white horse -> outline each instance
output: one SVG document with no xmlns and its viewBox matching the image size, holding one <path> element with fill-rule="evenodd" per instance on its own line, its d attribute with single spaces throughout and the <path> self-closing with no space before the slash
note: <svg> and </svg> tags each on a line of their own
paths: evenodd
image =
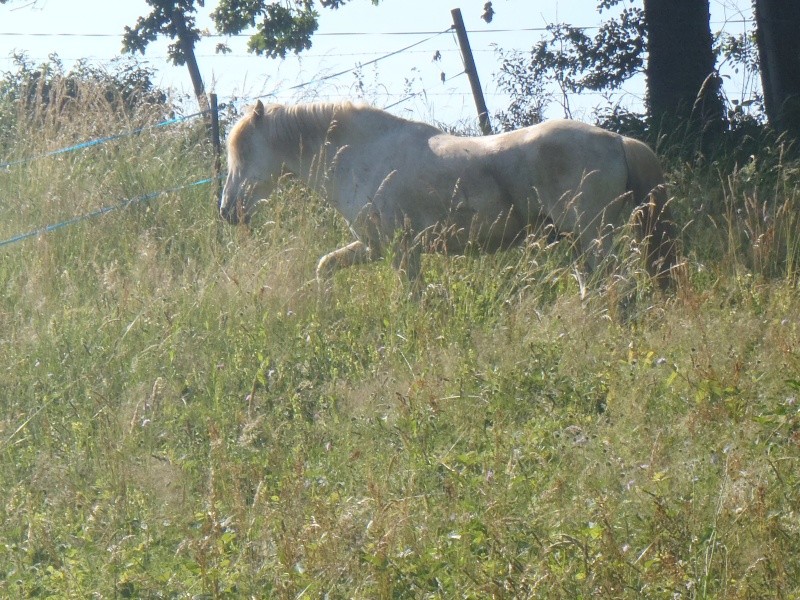
<svg viewBox="0 0 800 600">
<path fill-rule="evenodd" d="M 228 142 L 228 173 L 220 202 L 220 215 L 233 224 L 249 219 L 259 199 L 268 197 L 283 175 L 292 174 L 318 190 L 344 216 L 357 240 L 320 258 L 316 276 L 324 280 L 340 268 L 378 258 L 385 252 L 388 242 L 405 242 L 397 255 L 405 257 L 404 269 L 413 281 L 419 276 L 420 251 L 462 252 L 471 243 L 491 252 L 521 242 L 533 226 L 550 223 L 560 232 L 573 234 L 580 250 L 587 253 L 590 268 L 611 250 L 611 233 L 632 219 L 645 248 L 646 264 L 653 275 L 664 275 L 674 263 L 672 225 L 668 219 L 662 172 L 655 154 L 643 143 L 578 121 L 556 120 L 507 133 L 476 138 L 449 135 L 429 125 L 406 120 L 371 107 L 351 104 L 265 105 L 258 101 L 231 130 Z"/>
</svg>

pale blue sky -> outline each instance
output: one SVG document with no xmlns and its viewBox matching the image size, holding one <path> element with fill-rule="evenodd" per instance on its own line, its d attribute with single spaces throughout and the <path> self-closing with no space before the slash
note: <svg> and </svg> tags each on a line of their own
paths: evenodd
<svg viewBox="0 0 800 600">
<path fill-rule="evenodd" d="M 280 62 L 246 54 L 244 37 L 231 40 L 232 55 L 215 55 L 214 48 L 221 38 L 203 38 L 196 51 L 207 89 L 216 91 L 222 101 L 266 95 L 283 102 L 313 99 L 331 100 L 360 97 L 380 107 L 391 106 L 390 111 L 409 117 L 452 124 L 475 122 L 475 110 L 466 76 L 457 76 L 463 69 L 454 34 L 449 33 L 433 37 L 425 32 L 442 32 L 451 25 L 450 8 L 461 7 L 490 112 L 505 108 L 508 100 L 498 93 L 495 77 L 500 63 L 494 48 L 528 50 L 540 37 L 542 32 L 533 30 L 554 22 L 566 22 L 580 26 L 596 26 L 603 17 L 596 12 L 597 0 L 494 0 L 495 18 L 490 25 L 480 19 L 484 0 L 383 0 L 377 8 L 367 0 L 353 0 L 339 11 L 321 10 L 320 29 L 309 51 Z M 0 70 L 11 68 L 8 58 L 13 51 L 26 51 L 32 59 L 41 60 L 56 51 L 68 66 L 73 59 L 86 58 L 103 64 L 120 53 L 122 30 L 150 9 L 144 0 L 116 0 L 113 5 L 106 0 L 39 0 L 32 8 L 23 0 L 0 7 Z M 159 71 L 160 83 L 188 94 L 192 89 L 185 67 L 171 67 L 166 64 L 166 41 L 149 46 L 145 60 Z M 750 18 L 750 0 L 711 0 L 713 28 L 738 32 L 747 26 L 740 21 Z M 412 49 L 362 68 L 364 91 L 358 90 L 354 73 L 348 73 L 311 86 L 291 89 L 299 84 L 343 71 L 421 41 Z M 603 99 L 589 94 L 569 100 L 575 118 L 590 119 L 590 109 Z M 617 98 L 626 106 L 640 107 L 643 85 L 641 80 L 631 82 Z M 199 18 L 200 25 L 212 29 L 207 14 L 216 3 L 209 0 Z M 729 82 L 729 96 L 736 97 L 742 82 Z M 548 115 L 561 116 L 563 110 L 555 103 Z M 443 56 L 440 62 L 431 60 L 437 51 Z M 425 91 L 403 102 L 408 94 Z M 369 35 L 341 35 L 374 32 Z M 442 72 L 448 81 L 441 82 Z"/>
</svg>

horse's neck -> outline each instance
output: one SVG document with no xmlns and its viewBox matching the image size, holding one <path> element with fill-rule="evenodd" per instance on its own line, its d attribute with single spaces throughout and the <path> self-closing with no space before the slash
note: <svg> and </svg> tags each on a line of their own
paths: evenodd
<svg viewBox="0 0 800 600">
<path fill-rule="evenodd" d="M 286 108 L 280 123 L 280 142 L 287 160 L 287 167 L 299 177 L 314 185 L 321 183 L 322 175 L 333 157 L 328 155 L 331 150 L 330 143 L 339 105 L 331 104 L 320 104 L 318 105 L 299 105 Z"/>
</svg>

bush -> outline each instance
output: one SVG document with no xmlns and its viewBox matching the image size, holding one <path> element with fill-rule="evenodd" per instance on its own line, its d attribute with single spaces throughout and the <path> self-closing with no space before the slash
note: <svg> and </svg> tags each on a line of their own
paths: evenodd
<svg viewBox="0 0 800 600">
<path fill-rule="evenodd" d="M 65 70 L 63 63 L 55 53 L 45 62 L 37 65 L 24 54 L 13 54 L 14 68 L 4 73 L 0 81 L 0 139 L 6 148 L 12 137 L 18 137 L 17 127 L 22 125 L 27 133 L 31 127 L 58 125 L 82 115 L 92 115 L 101 108 L 104 113 L 111 110 L 120 114 L 124 123 L 144 112 L 161 117 L 173 109 L 167 92 L 157 87 L 153 81 L 154 71 L 131 57 L 114 59 L 108 69 L 91 65 L 86 60 L 80 60 L 69 70 Z M 80 120 L 80 127 L 86 126 L 85 120 Z"/>
</svg>

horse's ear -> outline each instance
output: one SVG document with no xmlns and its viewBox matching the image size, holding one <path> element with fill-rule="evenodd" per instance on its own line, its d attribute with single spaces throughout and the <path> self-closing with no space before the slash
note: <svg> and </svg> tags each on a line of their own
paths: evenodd
<svg viewBox="0 0 800 600">
<path fill-rule="evenodd" d="M 260 99 L 259 98 L 253 108 L 253 114 L 258 118 L 259 118 L 263 117 L 264 113 L 264 106 Z"/>
</svg>

